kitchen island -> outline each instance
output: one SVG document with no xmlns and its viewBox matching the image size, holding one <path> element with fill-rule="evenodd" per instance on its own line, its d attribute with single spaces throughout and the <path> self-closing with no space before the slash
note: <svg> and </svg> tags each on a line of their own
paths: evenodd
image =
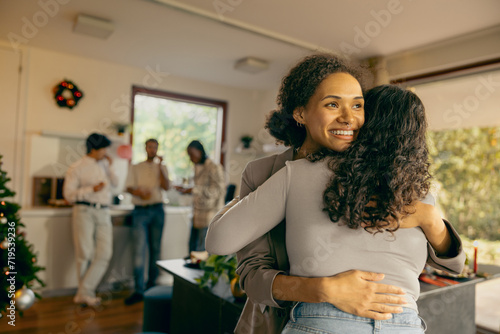
<svg viewBox="0 0 500 334">
<path fill-rule="evenodd" d="M 243 308 L 243 302 L 237 300 L 231 295 L 228 283 L 220 281 L 215 290 L 201 290 L 194 280 L 203 274 L 203 270 L 187 268 L 183 259 L 160 260 L 157 263 L 160 268 L 174 275 L 174 281 L 172 305 L 172 312 L 170 316 L 170 325 L 171 333 L 232 333 Z M 426 334 L 470 334 L 476 332 L 475 313 L 475 305 L 476 285 L 484 281 L 483 277 L 471 279 L 458 279 L 459 284 L 440 287 L 421 282 L 421 292 L 418 304 L 420 315 L 426 322 L 428 327 Z M 484 271 L 489 272 L 490 268 L 485 268 Z M 191 320 L 195 317 L 197 321 Z"/>
<path fill-rule="evenodd" d="M 34 250 L 37 254 L 38 264 L 46 269 L 38 275 L 46 284 L 41 293 L 46 296 L 65 295 L 75 293 L 77 286 L 77 281 L 71 222 L 72 208 L 60 208 L 45 207 L 24 209 L 20 210 L 21 222 L 26 226 L 22 230 L 26 233 L 25 238 L 34 245 Z M 109 207 L 113 225 L 113 255 L 106 273 L 100 286 L 100 290 L 112 288 L 114 284 L 128 284 L 132 282 L 133 276 L 132 253 L 132 242 L 130 230 L 132 205 L 119 205 Z M 166 217 L 162 240 L 161 259 L 181 258 L 188 255 L 188 244 L 192 210 L 190 206 L 175 206 L 165 205 L 165 211 Z M 172 280 L 170 276 L 163 274 L 159 277 L 160 283 L 167 284 Z"/>
</svg>

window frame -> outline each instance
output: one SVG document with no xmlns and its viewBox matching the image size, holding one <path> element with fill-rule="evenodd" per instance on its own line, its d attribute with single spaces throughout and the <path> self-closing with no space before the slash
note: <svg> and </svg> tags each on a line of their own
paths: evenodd
<svg viewBox="0 0 500 334">
<path fill-rule="evenodd" d="M 222 112 L 222 119 L 220 147 L 220 163 L 223 167 L 225 164 L 226 131 L 227 119 L 227 107 L 228 103 L 224 101 L 194 96 L 149 88 L 137 86 L 132 86 L 131 107 L 131 125 L 133 129 L 135 110 L 135 98 L 136 94 L 142 94 L 160 98 L 165 98 L 181 102 L 206 105 L 221 108 Z M 133 144 L 133 131 L 130 132 L 130 143 Z"/>
</svg>

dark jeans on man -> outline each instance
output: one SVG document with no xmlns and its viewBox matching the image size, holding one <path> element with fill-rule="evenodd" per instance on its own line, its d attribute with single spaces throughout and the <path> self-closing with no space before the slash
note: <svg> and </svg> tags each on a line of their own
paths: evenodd
<svg viewBox="0 0 500 334">
<path fill-rule="evenodd" d="M 189 243 L 189 252 L 194 251 L 204 251 L 205 249 L 205 240 L 208 228 L 200 228 L 200 229 L 192 227 L 191 230 L 190 238 Z"/>
<path fill-rule="evenodd" d="M 133 211 L 132 216 L 132 228 L 134 247 L 134 270 L 135 292 L 143 294 L 146 289 L 154 286 L 159 273 L 156 263 L 159 259 L 161 248 L 161 241 L 165 218 L 164 208 L 162 203 L 145 206 L 136 206 Z M 146 247 L 149 253 L 148 274 L 148 281 L 145 288 L 144 270 L 146 255 Z"/>
</svg>

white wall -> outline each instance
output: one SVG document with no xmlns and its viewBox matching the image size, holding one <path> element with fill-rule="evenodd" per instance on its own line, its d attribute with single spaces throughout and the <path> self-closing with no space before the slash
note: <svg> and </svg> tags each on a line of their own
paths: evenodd
<svg viewBox="0 0 500 334">
<path fill-rule="evenodd" d="M 0 155 L 2 155 L 2 170 L 6 171 L 12 180 L 10 184 L 6 184 L 11 188 L 16 188 L 17 184 L 17 171 L 15 168 L 15 163 L 18 144 L 16 128 L 17 128 L 18 116 L 17 111 L 18 107 L 19 68 L 21 60 L 20 55 L 15 53 L 10 49 L 6 48 L 0 46 L 0 71 L 1 75 L 0 82 L 0 99 L 1 103 L 0 134 Z"/>
<path fill-rule="evenodd" d="M 253 156 L 233 154 L 241 136 L 248 133 L 257 136 L 262 128 L 265 119 L 264 115 L 273 108 L 273 104 L 266 107 L 268 92 L 229 87 L 170 75 L 152 64 L 146 68 L 136 68 L 30 47 L 23 49 L 23 70 L 21 74 L 20 103 L 17 113 L 26 117 L 17 127 L 24 135 L 24 141 L 20 148 L 25 163 L 16 162 L 15 168 L 22 170 L 24 184 L 17 190 L 23 194 L 19 199 L 24 207 L 30 203 L 31 181 L 34 172 L 31 166 L 49 164 L 55 153 L 48 154 L 54 148 L 46 147 L 49 162 L 42 161 L 46 155 L 38 149 L 33 155 L 33 145 L 43 147 L 42 142 L 51 141 L 39 136 L 43 130 L 84 136 L 93 131 L 110 133 L 108 128 L 111 123 L 119 121 L 124 122 L 130 121 L 131 87 L 135 85 L 195 96 L 219 100 L 228 101 L 227 134 L 226 139 L 227 148 L 226 165 L 231 167 L 228 174 L 228 182 L 239 184 L 240 174 L 246 163 Z M 64 79 L 72 80 L 83 92 L 85 96 L 73 110 L 58 107 L 53 98 L 53 87 Z M 7 77 L 0 76 L 0 84 L 6 84 Z M 10 46 L 4 41 L 0 41 L 0 46 Z"/>
<path fill-rule="evenodd" d="M 495 26 L 488 29 L 460 36 L 410 50 L 390 55 L 385 58 L 388 77 L 391 80 L 401 79 L 444 70 L 491 60 L 500 58 L 500 26 Z"/>
<path fill-rule="evenodd" d="M 425 106 L 430 129 L 437 130 L 463 128 L 496 126 L 500 125 L 500 116 L 497 110 L 500 99 L 500 62 L 500 26 L 493 27 L 402 52 L 377 59 L 378 63 L 376 69 L 379 79 L 392 80 L 405 79 L 458 68 L 469 65 L 492 62 L 490 65 L 448 74 L 442 74 L 434 77 L 410 81 L 405 84 L 414 87 L 416 93 L 422 100 Z M 496 60 L 496 64 L 491 60 Z"/>
</svg>

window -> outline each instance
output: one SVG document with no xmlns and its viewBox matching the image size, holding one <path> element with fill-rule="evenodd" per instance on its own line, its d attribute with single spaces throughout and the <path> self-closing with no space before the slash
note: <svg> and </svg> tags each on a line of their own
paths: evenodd
<svg viewBox="0 0 500 334">
<path fill-rule="evenodd" d="M 191 177 L 193 173 L 192 165 L 186 152 L 187 145 L 193 140 L 199 140 L 204 146 L 207 153 L 211 159 L 223 163 L 224 158 L 222 149 L 225 138 L 224 134 L 227 103 L 223 102 L 187 96 L 137 87 L 133 87 L 132 141 L 133 151 L 132 163 L 136 163 L 146 160 L 144 145 L 147 139 L 154 138 L 158 140 L 159 144 L 158 155 L 162 156 L 169 170 L 169 178 L 177 182 Z"/>
<path fill-rule="evenodd" d="M 486 128 L 472 127 L 474 128 L 433 131 L 428 132 L 430 154 L 432 159 L 431 172 L 438 189 L 438 200 L 447 217 L 454 225 L 460 233 L 465 235 L 472 239 L 500 240 L 500 195 L 498 190 L 500 186 L 500 149 L 497 142 L 500 137 L 500 127 L 490 127 Z"/>
<path fill-rule="evenodd" d="M 412 89 L 423 101 L 430 127 L 428 135 L 430 153 L 432 160 L 431 169 L 438 192 L 438 201 L 446 216 L 454 225 L 460 233 L 472 239 L 500 240 L 500 194 L 498 190 L 500 186 L 500 118 L 498 114 L 498 104 L 500 100 L 500 91 L 495 87 L 500 80 L 500 69 L 488 69 L 484 70 L 478 69 L 469 73 L 458 73 L 445 78 L 435 78 L 426 82 L 412 85 Z"/>
</svg>

